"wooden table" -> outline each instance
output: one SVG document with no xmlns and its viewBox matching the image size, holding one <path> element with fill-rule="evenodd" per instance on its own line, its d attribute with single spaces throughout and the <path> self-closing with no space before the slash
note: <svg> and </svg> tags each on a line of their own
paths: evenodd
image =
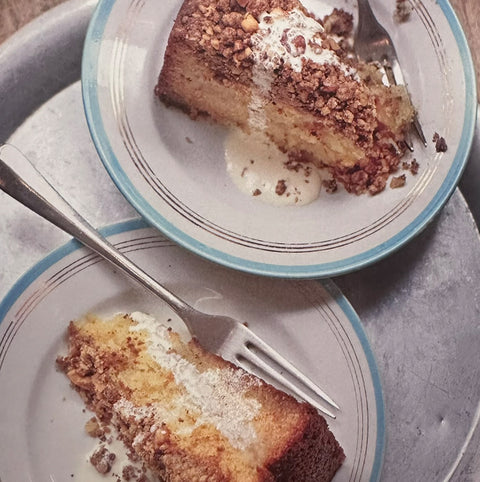
<svg viewBox="0 0 480 482">
<path fill-rule="evenodd" d="M 476 70 L 477 78 L 477 90 L 480 90 L 480 0 L 450 0 L 450 2 L 454 8 L 463 27 L 470 46 Z"/>
<path fill-rule="evenodd" d="M 0 0 L 0 43 L 22 26 L 40 14 L 52 7 L 66 0 Z M 477 76 L 477 84 L 480 93 L 480 0 L 449 0 L 455 9 L 468 39 L 476 68 Z"/>
</svg>

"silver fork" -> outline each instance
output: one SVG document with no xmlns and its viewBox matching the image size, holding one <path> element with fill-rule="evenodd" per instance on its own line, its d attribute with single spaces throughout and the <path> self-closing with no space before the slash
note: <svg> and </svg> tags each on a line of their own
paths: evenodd
<svg viewBox="0 0 480 482">
<path fill-rule="evenodd" d="M 380 63 L 384 69 L 390 85 L 406 85 L 395 48 L 392 40 L 390 36 L 383 26 L 379 23 L 374 14 L 370 5 L 369 0 L 358 0 L 358 24 L 355 32 L 354 41 L 354 47 L 356 54 L 359 59 L 367 62 L 372 61 Z M 416 112 L 413 119 L 413 126 L 421 142 L 426 147 L 427 143 Z M 413 146 L 407 138 L 406 142 L 409 149 L 413 152 Z"/>
<path fill-rule="evenodd" d="M 319 387 L 242 323 L 226 316 L 212 315 L 201 312 L 186 303 L 153 279 L 106 240 L 77 212 L 68 203 L 46 180 L 20 151 L 11 145 L 0 145 L 0 189 L 30 209 L 72 236 L 124 271 L 128 275 L 166 302 L 182 319 L 190 332 L 206 349 L 213 352 L 251 372 L 268 377 L 279 383 L 330 417 L 335 418 L 335 414 L 317 401 L 317 397 L 338 410 L 339 406 Z M 290 373 L 290 378 L 285 377 L 281 372 Z"/>
</svg>

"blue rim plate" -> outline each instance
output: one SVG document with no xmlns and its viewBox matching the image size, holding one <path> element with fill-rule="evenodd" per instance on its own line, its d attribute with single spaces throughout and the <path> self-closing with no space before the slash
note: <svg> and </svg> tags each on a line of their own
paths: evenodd
<svg viewBox="0 0 480 482">
<path fill-rule="evenodd" d="M 85 43 L 82 67 L 82 88 L 86 117 L 95 146 L 107 170 L 122 193 L 146 220 L 180 245 L 210 260 L 235 269 L 262 275 L 293 278 L 328 277 L 360 269 L 389 255 L 421 232 L 444 205 L 454 190 L 465 167 L 473 137 L 477 102 L 474 69 L 466 39 L 452 8 L 446 0 L 414 2 L 410 20 L 400 24 L 394 22 L 392 5 L 376 0 L 372 2 L 377 15 L 393 36 L 411 94 L 428 141 L 427 148 L 415 143 L 415 152 L 408 159 L 415 157 L 421 168 L 416 176 L 408 174 L 406 186 L 401 189 L 388 189 L 376 196 L 353 196 L 341 191 L 333 195 L 321 194 L 319 199 L 308 206 L 281 208 L 266 205 L 237 191 L 226 173 L 223 146 L 226 130 L 204 121 L 194 121 L 174 109 L 168 109 L 154 98 L 153 91 L 161 66 L 169 32 L 181 2 L 177 0 L 163 0 L 161 9 L 153 0 L 101 0 L 92 18 Z M 431 140 L 435 132 L 447 139 L 448 151 L 438 154 Z M 326 4 L 342 6 L 354 12 L 354 0 L 324 0 Z M 315 11 L 315 0 L 306 0 L 305 5 Z"/>
<path fill-rule="evenodd" d="M 385 419 L 382 389 L 374 356 L 360 321 L 354 310 L 332 282 L 307 280 L 292 282 L 231 271 L 208 262 L 182 249 L 142 221 L 134 220 L 106 227 L 102 232 L 115 245 L 151 274 L 171 286 L 190 303 L 206 311 L 229 314 L 249 322 L 249 326 L 325 389 L 342 406 L 338 417 L 327 421 L 345 450 L 347 459 L 335 478 L 338 482 L 350 480 L 375 481 L 380 479 L 385 443 Z M 0 438 L 10 441 L 0 452 L 0 479 L 4 482 L 17 481 L 22 466 L 21 478 L 27 480 L 70 480 L 71 474 L 79 479 L 87 453 L 94 449 L 92 439 L 85 434 L 84 424 L 92 416 L 84 412 L 80 397 L 70 388 L 67 378 L 55 369 L 55 358 L 64 348 L 64 338 L 69 321 L 91 311 L 105 317 L 118 312 L 144 311 L 160 317 L 165 308 L 158 300 L 140 290 L 99 257 L 71 240 L 39 262 L 16 283 L 0 305 L 0 413 L 7 414 L 0 425 Z"/>
</svg>

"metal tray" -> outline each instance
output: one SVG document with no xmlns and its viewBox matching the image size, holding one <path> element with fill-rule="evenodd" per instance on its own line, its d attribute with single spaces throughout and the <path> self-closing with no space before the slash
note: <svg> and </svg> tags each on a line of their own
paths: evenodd
<svg viewBox="0 0 480 482">
<path fill-rule="evenodd" d="M 480 298 L 477 287 L 480 283 L 480 241 L 475 219 L 480 220 L 480 196 L 477 191 L 480 178 L 480 133 L 476 138 L 461 188 L 467 198 L 457 189 L 446 206 L 421 235 L 395 254 L 373 266 L 334 280 L 350 301 L 362 320 L 376 356 L 383 385 L 386 408 L 387 442 L 382 479 L 386 481 L 451 480 L 468 481 L 480 480 L 480 430 L 475 430 L 480 414 L 480 316 Z M 0 48 L 0 142 L 8 140 L 25 152 L 38 167 L 94 225 L 100 226 L 138 215 L 117 190 L 98 159 L 85 123 L 79 82 L 82 46 L 89 20 L 96 2 L 89 0 L 70 0 L 26 26 Z M 4 296 L 19 276 L 48 253 L 69 238 L 0 192 L 0 244 L 2 248 L 2 268 L 0 272 L 0 299 Z"/>
</svg>

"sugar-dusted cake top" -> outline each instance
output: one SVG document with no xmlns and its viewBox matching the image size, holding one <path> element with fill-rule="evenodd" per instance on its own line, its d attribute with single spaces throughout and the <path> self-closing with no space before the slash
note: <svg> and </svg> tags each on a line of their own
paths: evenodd
<svg viewBox="0 0 480 482">
<path fill-rule="evenodd" d="M 169 329 L 151 316 L 136 312 L 131 315 L 133 323 L 128 332 L 139 334 L 146 342 L 146 352 L 158 365 L 161 369 L 171 372 L 175 382 L 182 389 L 182 410 L 196 414 L 195 423 L 187 428 L 191 431 L 204 423 L 212 424 L 229 440 L 233 447 L 240 449 L 246 449 L 256 438 L 256 433 L 252 421 L 258 413 L 261 406 L 257 400 L 246 397 L 246 392 L 253 387 L 258 386 L 259 381 L 242 371 L 229 367 L 212 367 L 202 371 L 192 362 L 176 353 Z M 134 414 L 137 409 L 122 399 L 114 406 L 122 411 L 129 410 Z M 155 403 L 147 408 L 155 416 Z"/>
<path fill-rule="evenodd" d="M 88 408 L 95 412 L 96 419 L 89 421 L 91 436 L 100 437 L 115 430 L 115 436 L 124 443 L 131 461 L 140 462 L 142 473 L 147 469 L 161 480 L 215 480 L 250 481 L 285 480 L 317 480 L 330 479 L 346 457 L 323 419 L 313 407 L 298 401 L 216 355 L 205 351 L 195 340 L 185 341 L 176 333 L 150 316 L 140 313 L 119 314 L 106 321 L 90 315 L 69 325 L 69 353 L 56 361 L 82 396 Z M 105 462 L 104 458 L 113 455 L 104 444 L 92 456 L 92 464 L 103 474 L 109 472 L 116 477 L 109 459 Z M 108 436 L 99 440 L 109 444 Z"/>
<path fill-rule="evenodd" d="M 255 63 L 264 65 L 269 69 L 278 69 L 288 64 L 296 73 L 301 72 L 305 65 L 309 62 L 320 65 L 333 65 L 339 68 L 345 75 L 358 78 L 356 69 L 351 64 L 340 57 L 337 52 L 341 51 L 341 47 L 333 37 L 325 37 L 325 28 L 317 20 L 300 9 L 294 9 L 288 12 L 275 7 L 271 12 L 265 12 L 259 15 L 258 30 L 251 36 L 251 44 L 253 48 L 253 58 Z"/>
<path fill-rule="evenodd" d="M 289 64 L 297 72 L 301 71 L 303 58 L 323 64 L 329 61 L 337 65 L 345 65 L 339 61 L 339 57 L 345 57 L 342 47 L 342 42 L 337 42 L 332 35 L 338 40 L 351 34 L 353 25 L 352 15 L 335 8 L 332 14 L 325 18 L 325 25 L 311 13 L 307 12 L 297 0 L 221 0 L 214 2 L 210 0 L 191 0 L 183 4 L 173 31 L 174 37 L 180 40 L 187 41 L 194 50 L 205 53 L 211 56 L 217 56 L 231 60 L 236 67 L 249 68 L 258 58 L 254 49 L 261 50 L 264 57 L 276 57 L 276 68 Z M 231 74 L 236 77 L 242 77 L 240 70 L 232 69 Z M 262 50 L 266 45 L 270 50 Z M 228 71 L 218 73 L 228 75 Z"/>
</svg>

